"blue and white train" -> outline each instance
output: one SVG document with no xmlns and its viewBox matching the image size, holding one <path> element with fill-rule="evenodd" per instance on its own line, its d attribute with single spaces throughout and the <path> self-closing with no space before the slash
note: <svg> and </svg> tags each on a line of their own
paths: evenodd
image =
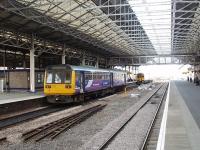
<svg viewBox="0 0 200 150">
<path fill-rule="evenodd" d="M 127 73 L 124 71 L 105 69 L 99 69 L 92 67 L 75 66 L 71 65 L 54 65 L 52 66 L 48 66 L 45 71 L 44 90 L 44 92 L 47 97 L 48 102 L 53 103 L 67 103 L 84 101 L 84 97 L 89 94 L 95 94 L 95 95 L 99 94 L 104 95 L 108 93 L 114 92 L 116 89 L 123 88 L 126 84 Z"/>
</svg>

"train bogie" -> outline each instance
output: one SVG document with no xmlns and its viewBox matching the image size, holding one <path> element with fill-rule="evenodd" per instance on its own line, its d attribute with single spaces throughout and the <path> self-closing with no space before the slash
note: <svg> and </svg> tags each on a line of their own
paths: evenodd
<svg viewBox="0 0 200 150">
<path fill-rule="evenodd" d="M 79 102 L 83 102 L 84 100 L 84 95 L 82 94 L 78 95 L 48 95 L 47 97 L 47 101 L 50 103 L 59 104 L 68 103 Z"/>
</svg>

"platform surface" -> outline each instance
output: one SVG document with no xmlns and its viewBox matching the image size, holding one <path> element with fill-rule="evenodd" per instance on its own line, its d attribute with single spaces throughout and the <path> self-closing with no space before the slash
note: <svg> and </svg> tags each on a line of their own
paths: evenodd
<svg viewBox="0 0 200 150">
<path fill-rule="evenodd" d="M 165 141 L 165 150 L 199 150 L 200 148 L 200 130 L 199 126 L 200 112 L 200 87 L 192 83 L 188 83 L 187 81 L 172 81 L 170 85 L 169 100 L 169 106 L 167 118 L 166 132 Z"/>
<path fill-rule="evenodd" d="M 38 92 L 34 93 L 26 92 L 18 91 L 20 92 L 6 92 L 0 93 L 0 105 L 10 103 L 22 101 L 35 99 L 44 97 L 46 96 L 42 93 L 44 92 Z"/>
<path fill-rule="evenodd" d="M 200 86 L 196 86 L 194 83 L 184 82 L 177 81 L 176 83 L 175 81 L 175 84 L 184 101 L 185 102 L 198 126 L 200 129 Z"/>
</svg>

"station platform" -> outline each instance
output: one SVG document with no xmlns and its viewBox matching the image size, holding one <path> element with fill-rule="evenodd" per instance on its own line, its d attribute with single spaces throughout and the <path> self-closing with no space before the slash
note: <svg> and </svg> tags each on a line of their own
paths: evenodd
<svg viewBox="0 0 200 150">
<path fill-rule="evenodd" d="M 171 81 L 170 83 L 169 100 L 167 116 L 167 122 L 166 124 L 164 148 L 166 150 L 199 150 L 200 148 L 200 94 L 200 86 L 196 86 L 194 83 L 190 83 L 186 81 Z"/>
<path fill-rule="evenodd" d="M 45 97 L 46 96 L 42 93 L 44 92 L 38 92 L 34 93 L 26 92 L 19 91 L 19 92 L 14 91 L 12 92 L 4 92 L 0 93 L 0 105 L 6 104 L 13 103 L 17 102 L 30 100 L 37 99 Z"/>
</svg>

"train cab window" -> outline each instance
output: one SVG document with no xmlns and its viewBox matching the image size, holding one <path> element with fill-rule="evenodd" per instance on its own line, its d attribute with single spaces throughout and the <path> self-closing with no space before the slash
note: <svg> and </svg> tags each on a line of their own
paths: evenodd
<svg viewBox="0 0 200 150">
<path fill-rule="evenodd" d="M 55 73 L 55 83 L 61 83 L 62 81 L 61 82 L 62 75 L 59 73 Z"/>
<path fill-rule="evenodd" d="M 49 83 L 53 83 L 53 73 L 52 72 L 48 72 L 47 75 L 47 81 L 45 82 Z"/>
<path fill-rule="evenodd" d="M 63 83 L 61 84 L 67 83 L 71 83 L 71 71 L 58 70 L 54 70 L 52 71 L 48 71 L 47 74 L 46 82 L 47 84 L 56 83 L 56 84 Z"/>
</svg>

